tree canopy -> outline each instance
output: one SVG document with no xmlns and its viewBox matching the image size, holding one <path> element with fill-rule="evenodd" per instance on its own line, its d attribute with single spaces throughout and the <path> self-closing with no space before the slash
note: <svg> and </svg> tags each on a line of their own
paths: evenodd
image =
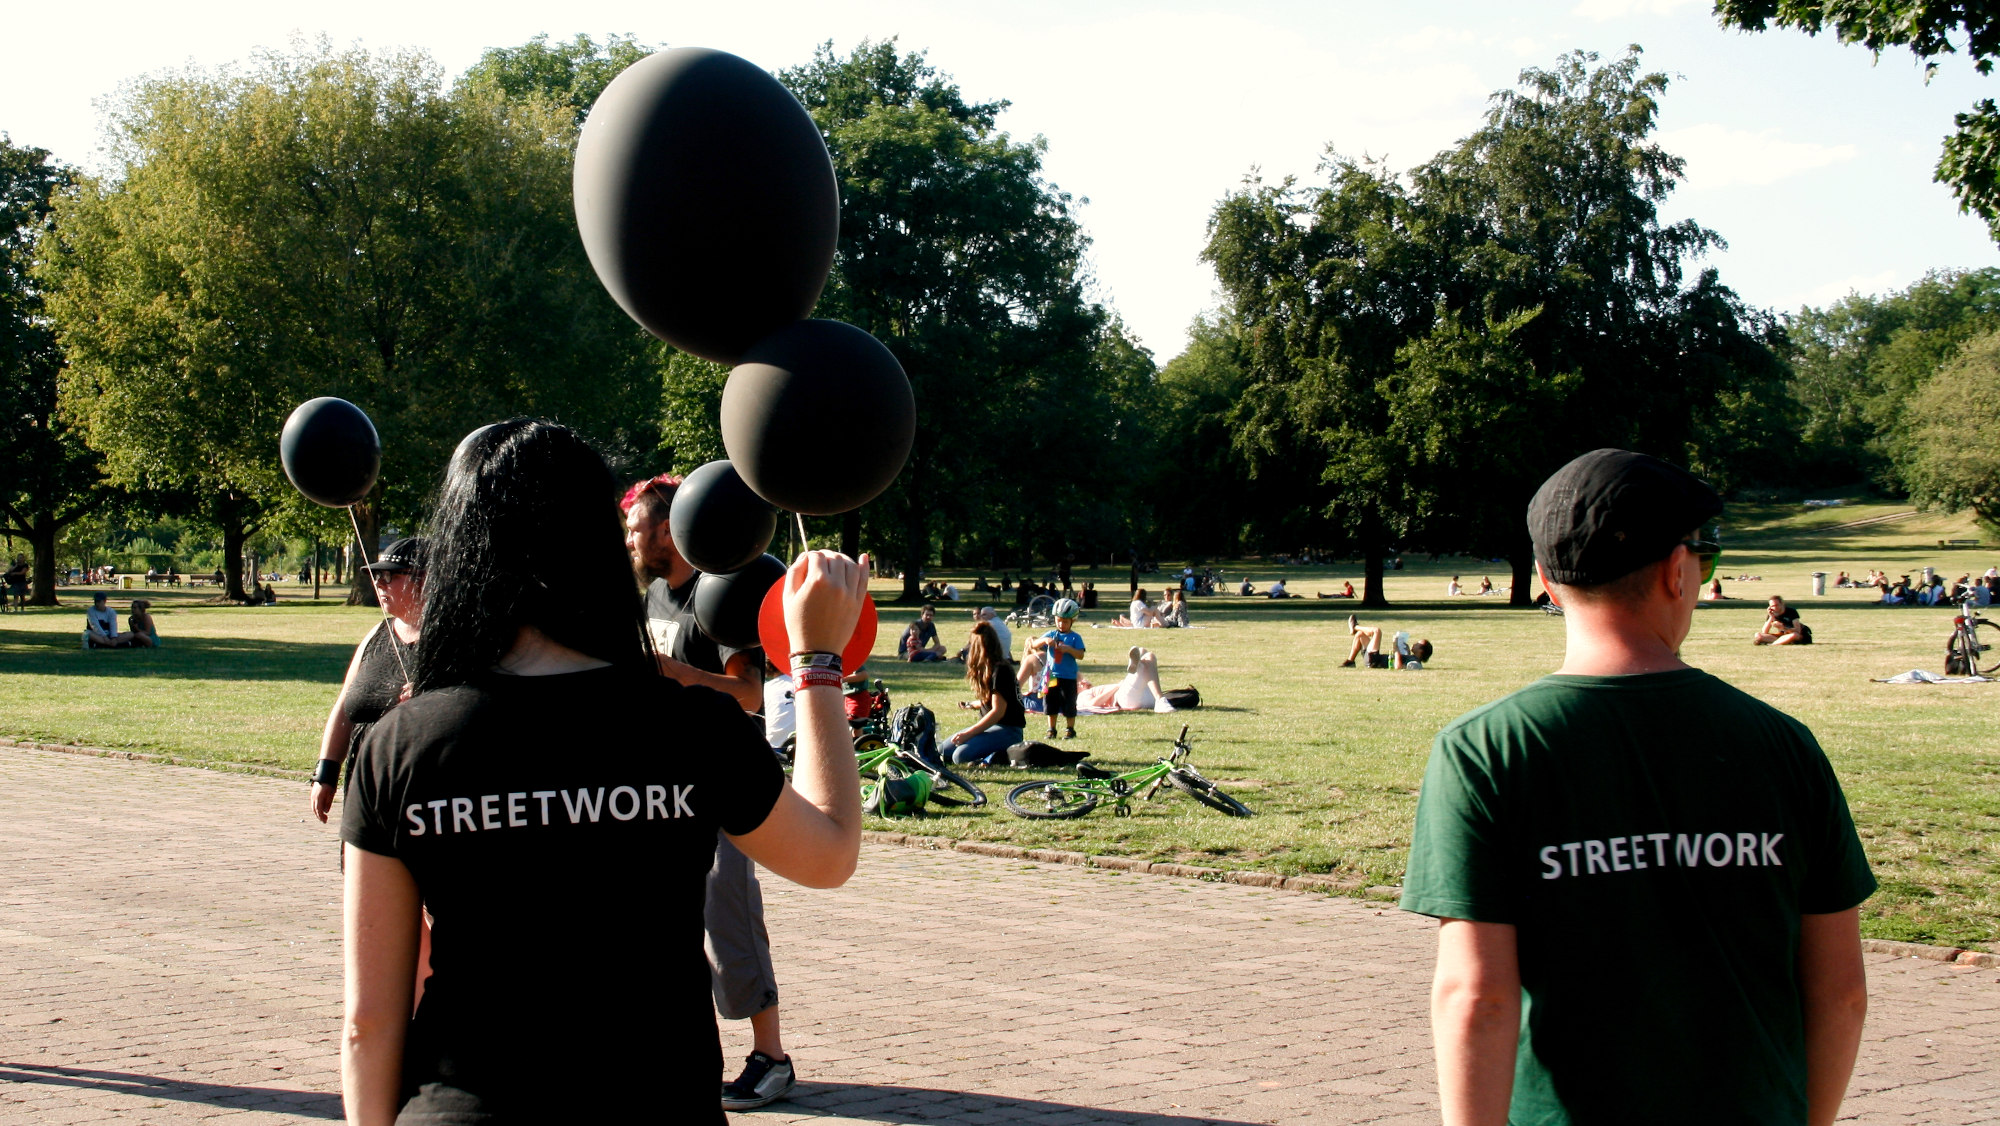
<svg viewBox="0 0 2000 1126">
<path fill-rule="evenodd" d="M 120 481 L 197 495 L 230 544 L 231 594 L 242 536 L 262 519 L 303 505 L 281 478 L 275 438 L 296 403 L 323 393 L 351 399 L 368 411 L 385 439 L 382 483 L 367 512 L 405 523 L 418 513 L 451 449 L 468 429 L 516 413 L 540 414 L 576 424 L 616 457 L 652 448 L 657 382 L 641 336 L 595 282 L 576 237 L 569 202 L 569 163 L 576 119 L 569 105 L 538 91 L 511 97 L 495 82 L 469 82 L 447 90 L 435 65 L 422 53 L 374 54 L 317 47 L 258 56 L 247 71 L 188 71 L 148 77 L 129 86 L 110 110 L 118 169 L 106 181 L 87 180 L 57 208 L 61 251 L 46 258 L 51 307 L 70 361 L 63 402 Z"/>
<path fill-rule="evenodd" d="M 1005 102 L 973 103 L 923 59 L 888 42 L 862 44 L 844 59 L 824 44 L 809 63 L 779 76 L 813 115 L 828 143 L 841 184 L 842 220 L 835 272 L 816 314 L 855 323 L 885 341 L 911 377 L 917 405 L 917 441 L 901 477 L 866 513 L 879 538 L 893 544 L 914 598 L 920 569 L 941 543 L 975 559 L 1004 541 L 1057 554 L 1119 534 L 1126 505 L 1101 499 L 1143 460 L 1133 434 L 1119 427 L 1122 400 L 1152 382 L 1152 362 L 1086 294 L 1085 239 L 1073 212 L 1076 201 L 1042 178 L 1043 141 L 1018 142 L 996 127 Z"/>
<path fill-rule="evenodd" d="M 1715 11 L 1724 25 L 1759 32 L 1773 26 L 1798 30 L 1814 37 L 1828 31 L 1843 43 L 1860 43 L 1878 57 L 1889 48 L 1904 47 L 1925 64 L 1926 80 L 1936 71 L 1939 59 L 1963 49 L 1980 75 L 1990 75 L 2000 46 L 2000 5 L 1986 0 L 1957 0 L 1948 4 L 1927 0 L 1716 0 Z M 1934 179 L 1949 186 L 1965 211 L 1986 220 L 1993 238 L 2000 242 L 2000 108 L 1989 97 L 1954 116 L 1955 131 L 1944 140 Z"/>
<path fill-rule="evenodd" d="M 1366 599 L 1379 603 L 1382 554 L 1393 546 L 1468 551 L 1512 561 L 1516 602 L 1527 601 L 1532 554 L 1521 513 L 1538 482 L 1578 452 L 1609 445 L 1646 449 L 1690 465 L 1725 488 L 1782 445 L 1790 408 L 1773 325 L 1749 311 L 1709 270 L 1687 280 L 1688 264 L 1722 240 L 1690 220 L 1664 224 L 1657 209 L 1681 177 L 1682 163 L 1650 140 L 1666 76 L 1641 72 L 1637 49 L 1609 64 L 1583 52 L 1564 56 L 1553 69 L 1523 71 L 1520 89 L 1497 93 L 1482 129 L 1402 177 L 1373 162 L 1329 154 L 1325 188 L 1250 183 L 1217 205 L 1206 252 L 1247 338 L 1248 409 L 1240 444 L 1266 466 L 1320 465 L 1319 510 L 1366 559 Z"/>
<path fill-rule="evenodd" d="M 72 184 L 73 174 L 42 149 L 18 145 L 0 133 L 0 516 L 5 534 L 28 539 L 33 553 L 31 600 L 38 605 L 54 605 L 55 548 L 61 532 L 105 502 L 100 459 L 57 410 L 57 391 L 64 358 L 45 308 L 44 293 L 31 268 L 51 225 L 55 199 Z"/>
</svg>

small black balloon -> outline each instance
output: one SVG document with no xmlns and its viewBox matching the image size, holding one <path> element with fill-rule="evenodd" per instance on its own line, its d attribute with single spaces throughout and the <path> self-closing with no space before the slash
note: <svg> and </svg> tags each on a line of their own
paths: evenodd
<svg viewBox="0 0 2000 1126">
<path fill-rule="evenodd" d="M 670 533 L 680 554 L 699 572 L 722 575 L 741 569 L 764 552 L 776 531 L 776 515 L 770 506 L 744 483 L 728 460 L 716 460 L 693 470 L 675 490 L 669 514 Z"/>
<path fill-rule="evenodd" d="M 739 570 L 726 574 L 701 574 L 692 601 L 697 623 L 708 636 L 720 644 L 735 649 L 752 649 L 759 644 L 758 618 L 762 603 L 771 586 L 783 579 L 787 566 L 774 556 L 764 553 Z"/>
<path fill-rule="evenodd" d="M 810 515 L 830 515 L 856 509 L 888 488 L 906 462 L 914 439 L 915 407 L 909 380 L 894 355 L 870 334 L 854 326 L 829 320 L 800 321 L 759 342 L 727 379 L 720 408 L 720 429 L 732 465 L 756 494 L 785 510 Z"/>
<path fill-rule="evenodd" d="M 683 48 L 660 51 L 630 66 L 610 83 L 594 104 L 579 137 L 573 170 L 573 198 L 581 239 L 600 281 L 624 310 L 649 331 L 684 351 L 731 365 L 758 339 L 810 313 L 830 273 L 839 229 L 838 183 L 820 132 L 803 106 L 768 73 L 743 58 L 715 50 Z"/>
<path fill-rule="evenodd" d="M 375 484 L 381 465 L 381 447 L 378 433 L 367 415 L 352 403 L 336 397 L 317 397 L 302 404 L 289 415 L 280 436 L 281 463 L 289 479 L 307 499 L 328 507 L 345 507 L 363 499 Z"/>
</svg>

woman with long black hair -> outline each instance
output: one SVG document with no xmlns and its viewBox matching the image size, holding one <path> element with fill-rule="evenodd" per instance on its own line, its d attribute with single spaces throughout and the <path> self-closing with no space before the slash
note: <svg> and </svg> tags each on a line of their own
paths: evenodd
<svg viewBox="0 0 2000 1126">
<path fill-rule="evenodd" d="M 570 429 L 544 421 L 514 420 L 475 431 L 455 453 L 435 511 L 413 698 L 387 713 L 361 744 L 344 804 L 346 981 L 343 1082 L 348 1121 L 367 1125 L 574 1122 L 723 1122 L 715 1091 L 722 1066 L 702 945 L 702 901 L 718 828 L 764 867 L 806 886 L 837 887 L 852 874 L 859 848 L 859 802 L 835 655 L 852 631 L 866 587 L 866 564 L 821 551 L 801 556 L 784 579 L 786 622 L 800 665 L 796 775 L 789 788 L 753 720 L 729 697 L 658 676 L 623 543 L 615 483 L 603 460 Z M 421 909 L 433 914 L 431 977 L 414 1019 L 409 1012 Z"/>
</svg>

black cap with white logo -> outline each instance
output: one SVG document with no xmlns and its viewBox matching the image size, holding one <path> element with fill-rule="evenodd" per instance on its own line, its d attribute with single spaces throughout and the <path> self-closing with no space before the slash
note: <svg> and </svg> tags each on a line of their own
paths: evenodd
<svg viewBox="0 0 2000 1126">
<path fill-rule="evenodd" d="M 377 560 L 361 569 L 378 575 L 426 570 L 429 543 L 425 537 L 417 536 L 397 540 L 381 552 Z"/>
<path fill-rule="evenodd" d="M 1682 469 L 1649 455 L 1616 449 L 1600 449 L 1574 459 L 1545 481 L 1531 501 L 1526 519 L 1536 556 L 1551 582 L 1571 586 L 1592 586 L 1612 581 L 1667 556 L 1693 530 L 1698 529 L 1722 511 L 1723 501 L 1710 487 Z"/>
</svg>

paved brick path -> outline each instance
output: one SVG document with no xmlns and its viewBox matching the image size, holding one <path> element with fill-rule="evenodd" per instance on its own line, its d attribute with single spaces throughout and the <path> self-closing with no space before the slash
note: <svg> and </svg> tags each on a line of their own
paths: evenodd
<svg viewBox="0 0 2000 1126">
<path fill-rule="evenodd" d="M 807 1079 L 798 1099 L 742 1120 L 774 1122 L 1125 1124 L 1435 1122 L 1425 1018 L 1430 929 L 1426 921 L 1350 901 L 1152 876 L 870 846 L 855 882 L 832 894 L 766 882 L 793 1046 Z M 268 778 L 0 749 L 0 1123 L 267 1123 L 337 1119 L 338 895 L 333 831 L 302 819 L 303 786 Z M 1857 1121 L 1938 1124 L 2000 1122 L 2000 972 L 1872 956 L 1873 1009 L 1848 1115 Z M 747 1050 L 747 1028 L 724 1030 L 731 1053 Z"/>
</svg>

